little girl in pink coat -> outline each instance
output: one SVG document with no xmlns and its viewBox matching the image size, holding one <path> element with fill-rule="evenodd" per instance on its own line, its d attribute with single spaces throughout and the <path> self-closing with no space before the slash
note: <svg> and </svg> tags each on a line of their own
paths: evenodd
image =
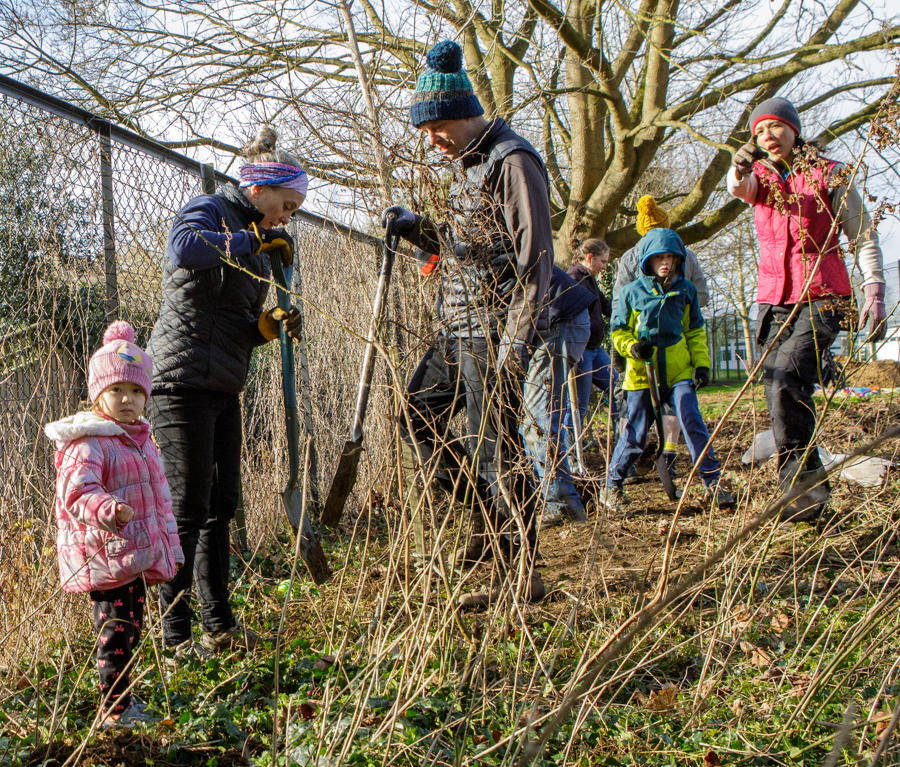
<svg viewBox="0 0 900 767">
<path fill-rule="evenodd" d="M 98 638 L 97 660 L 104 718 L 101 726 L 128 726 L 153 721 L 143 705 L 132 701 L 129 678 L 131 656 L 140 636 L 147 585 L 169 581 L 184 561 L 172 510 L 169 489 L 157 448 L 149 436 L 149 422 L 141 416 L 151 392 L 152 358 L 135 343 L 135 331 L 127 322 L 115 321 L 107 328 L 102 346 L 89 361 L 89 395 L 93 409 L 46 425 L 45 434 L 56 443 L 55 463 L 57 472 L 55 512 L 58 526 L 57 548 L 63 589 L 68 592 L 90 593 Z"/>
</svg>

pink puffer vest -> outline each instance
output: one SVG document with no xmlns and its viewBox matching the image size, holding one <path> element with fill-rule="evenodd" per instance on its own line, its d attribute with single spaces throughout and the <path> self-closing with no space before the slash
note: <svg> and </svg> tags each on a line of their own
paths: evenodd
<svg viewBox="0 0 900 767">
<path fill-rule="evenodd" d="M 768 167 L 758 162 L 754 166 L 754 172 L 759 180 L 759 188 L 754 206 L 756 228 L 761 247 L 757 301 L 764 304 L 794 304 L 799 300 L 851 296 L 852 290 L 846 266 L 838 248 L 840 226 L 831 227 L 833 219 L 827 180 L 837 162 L 826 159 L 827 171 L 819 166 L 805 173 L 791 173 L 786 181 Z M 806 296 L 801 292 L 821 252 L 822 256 Z M 785 213 L 776 208 L 776 196 L 783 198 Z"/>
</svg>

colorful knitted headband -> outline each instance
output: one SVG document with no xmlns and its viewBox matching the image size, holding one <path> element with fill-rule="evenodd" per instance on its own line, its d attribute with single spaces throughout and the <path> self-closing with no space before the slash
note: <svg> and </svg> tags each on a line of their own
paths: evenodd
<svg viewBox="0 0 900 767">
<path fill-rule="evenodd" d="M 306 196 L 308 188 L 308 176 L 302 168 L 288 164 L 273 162 L 264 162 L 262 163 L 249 163 L 243 166 L 240 171 L 240 181 L 239 188 L 244 188 L 256 185 L 260 186 L 273 185 L 293 189 Z"/>
</svg>

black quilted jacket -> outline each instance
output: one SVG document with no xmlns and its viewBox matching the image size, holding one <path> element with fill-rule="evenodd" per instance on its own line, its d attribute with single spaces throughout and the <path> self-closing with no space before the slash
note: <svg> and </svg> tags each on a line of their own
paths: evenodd
<svg viewBox="0 0 900 767">
<path fill-rule="evenodd" d="M 205 195 L 193 199 L 177 214 L 171 230 L 162 269 L 162 300 L 160 314 L 153 330 L 148 348 L 154 362 L 154 389 L 166 390 L 187 389 L 239 393 L 245 385 L 253 348 L 265 342 L 257 326 L 269 285 L 225 263 L 206 268 L 186 268 L 175 265 L 190 260 L 191 251 L 228 250 L 231 257 L 255 275 L 268 279 L 271 273 L 267 254 L 252 255 L 253 244 L 245 231 L 252 222 L 259 222 L 263 216 L 236 189 L 228 187 L 213 195 Z"/>
</svg>

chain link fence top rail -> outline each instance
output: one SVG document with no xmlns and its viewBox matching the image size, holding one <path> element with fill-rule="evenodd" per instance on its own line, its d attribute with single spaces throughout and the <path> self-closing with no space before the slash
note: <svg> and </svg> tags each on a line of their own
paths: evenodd
<svg viewBox="0 0 900 767">
<path fill-rule="evenodd" d="M 43 434 L 44 424 L 78 411 L 87 396 L 86 365 L 111 318 L 124 318 L 136 328 L 137 342 L 145 347 L 157 316 L 161 289 L 161 264 L 173 215 L 192 197 L 233 180 L 185 157 L 8 78 L 0 76 L 0 365 L 0 604 L 0 636 L 5 636 L 38 604 L 59 591 L 53 512 L 55 473 L 52 444 Z M 348 431 L 380 259 L 377 240 L 304 212 L 293 225 L 297 244 L 293 289 L 303 293 L 308 366 L 297 378 L 309 378 L 300 400 L 312 403 L 309 416 L 319 461 L 313 486 L 326 490 Z M 242 469 L 243 500 L 251 549 L 285 525 L 279 494 L 288 479 L 279 346 L 271 343 L 256 350 L 243 396 L 244 422 Z M 392 379 L 386 366 L 378 366 L 366 427 L 366 451 L 357 488 L 369 488 L 394 445 Z M 390 310 L 391 320 L 414 331 L 421 320 L 421 296 L 401 267 Z M 73 620 L 87 621 L 86 600 L 52 599 L 43 617 L 61 627 Z M 400 349 L 399 367 L 409 366 Z"/>
</svg>

